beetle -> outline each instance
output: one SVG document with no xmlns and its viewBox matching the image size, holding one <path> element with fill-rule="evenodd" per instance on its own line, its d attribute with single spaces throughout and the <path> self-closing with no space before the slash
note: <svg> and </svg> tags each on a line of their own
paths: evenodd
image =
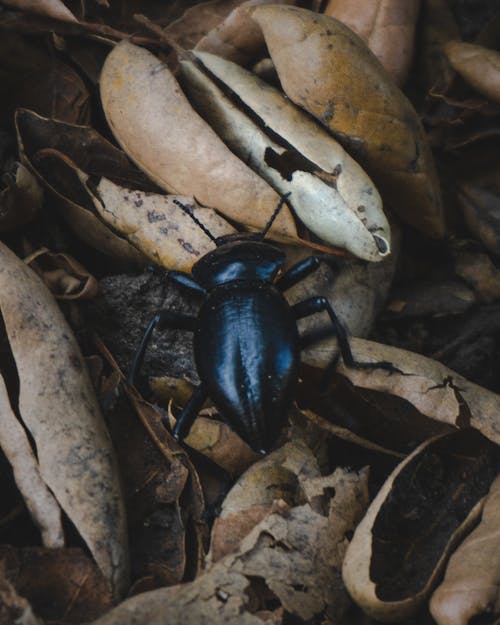
<svg viewBox="0 0 500 625">
<path fill-rule="evenodd" d="M 152 333 L 155 329 L 168 328 L 192 331 L 194 335 L 193 344 L 195 362 L 200 381 L 181 413 L 173 430 L 174 437 L 180 441 L 186 436 L 208 396 L 238 433 L 256 452 L 265 453 L 273 446 L 285 422 L 297 383 L 301 349 L 297 320 L 323 311 L 329 315 L 344 363 L 349 367 L 394 369 L 389 362 L 359 362 L 354 359 L 346 331 L 326 297 L 316 296 L 290 306 L 282 293 L 318 269 L 321 259 L 317 256 L 311 256 L 295 264 L 280 279 L 276 278 L 286 259 L 285 253 L 277 246 L 264 239 L 289 194 L 283 196 L 264 229 L 257 233 L 237 233 L 216 238 L 196 217 L 189 207 L 174 199 L 175 204 L 184 210 L 213 242 L 216 247 L 198 260 L 192 267 L 191 275 L 178 271 L 168 271 L 168 278 L 193 292 L 203 295 L 204 299 L 197 317 L 168 310 L 157 312 L 146 329 L 131 364 L 128 380 L 132 385 L 141 366 Z"/>
</svg>

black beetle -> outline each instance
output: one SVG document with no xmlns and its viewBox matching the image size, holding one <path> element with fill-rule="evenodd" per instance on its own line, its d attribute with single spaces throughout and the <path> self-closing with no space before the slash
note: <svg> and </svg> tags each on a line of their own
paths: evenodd
<svg viewBox="0 0 500 625">
<path fill-rule="evenodd" d="M 194 335 L 194 358 L 201 382 L 184 407 L 172 432 L 178 440 L 185 437 L 207 397 L 211 398 L 216 406 L 245 441 L 255 450 L 263 453 L 270 449 L 284 424 L 297 382 L 300 357 L 300 339 L 296 323 L 299 319 L 324 310 L 328 313 L 338 340 L 339 350 L 346 365 L 353 367 L 394 369 L 389 362 L 358 362 L 354 360 L 346 332 L 327 299 L 319 295 L 290 306 L 282 293 L 318 268 L 321 258 L 311 256 L 293 266 L 278 281 L 274 281 L 285 260 L 284 252 L 264 238 L 288 196 L 284 196 L 262 232 L 231 234 L 216 239 L 187 207 L 174 200 L 218 246 L 194 264 L 191 275 L 171 270 L 167 275 L 170 279 L 205 297 L 197 317 L 166 310 L 159 311 L 150 322 L 133 359 L 128 380 L 133 384 L 154 328 L 166 327 L 192 331 Z"/>
</svg>

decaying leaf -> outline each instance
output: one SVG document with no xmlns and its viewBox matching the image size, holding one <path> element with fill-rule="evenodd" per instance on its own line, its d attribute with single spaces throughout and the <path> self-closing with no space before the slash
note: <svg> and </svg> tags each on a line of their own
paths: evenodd
<svg viewBox="0 0 500 625">
<path fill-rule="evenodd" d="M 383 361 L 390 362 L 397 369 L 392 372 L 382 369 L 357 369 L 348 367 L 341 362 L 335 370 L 356 387 L 374 390 L 381 393 L 402 398 L 416 409 L 420 415 L 441 423 L 460 428 L 472 426 L 495 443 L 500 443 L 500 423 L 498 417 L 500 409 L 500 396 L 469 381 L 439 362 L 412 352 L 362 339 L 352 338 L 350 342 L 354 357 L 358 361 L 378 362 Z M 323 370 L 330 363 L 336 352 L 336 342 L 330 339 L 321 342 L 303 352 L 303 362 L 310 366 Z M 425 428 L 425 418 L 422 424 Z"/>
<path fill-rule="evenodd" d="M 466 625 L 477 619 L 494 619 L 500 615 L 500 542 L 498 538 L 500 523 L 500 477 L 496 477 L 486 498 L 480 523 L 464 541 L 450 558 L 443 581 L 433 595 L 430 604 L 431 613 L 439 625 Z"/>
<path fill-rule="evenodd" d="M 30 254 L 25 260 L 26 264 L 33 268 L 44 281 L 56 299 L 67 300 L 74 300 L 91 299 L 96 296 L 98 289 L 97 280 L 75 259 L 68 254 L 51 252 L 45 248 L 41 248 Z"/>
<path fill-rule="evenodd" d="M 36 458 L 30 445 L 25 431 L 15 415 L 12 409 L 3 377 L 0 374 L 0 447 L 12 466 L 15 480 L 34 521 L 40 529 L 43 544 L 47 547 L 55 548 L 64 546 L 64 539 L 60 509 L 55 499 L 42 478 Z"/>
<path fill-rule="evenodd" d="M 455 255 L 454 264 L 454 271 L 466 282 L 467 282 L 477 295 L 479 300 L 486 302 L 494 302 L 500 300 L 500 271 L 492 261 L 491 257 L 484 253 L 472 253 L 465 250 L 458 250 Z"/>
<path fill-rule="evenodd" d="M 0 622 L 5 624 L 16 623 L 16 625 L 43 625 L 42 621 L 33 613 L 32 608 L 26 598 L 19 595 L 13 585 L 5 578 L 4 571 L 5 565 L 0 562 Z"/>
<path fill-rule="evenodd" d="M 483 47 L 475 44 L 457 41 L 450 41 L 445 45 L 444 50 L 449 61 L 452 66 L 475 90 L 490 99 L 496 102 L 500 102 L 500 52 Z"/>
<path fill-rule="evenodd" d="M 428 595 L 443 569 L 448 556 L 459 540 L 474 524 L 480 515 L 485 496 L 498 473 L 500 457 L 499 448 L 474 430 L 468 429 L 431 439 L 419 447 L 394 470 L 376 496 L 355 532 L 347 551 L 343 566 L 343 579 L 353 599 L 371 616 L 382 621 L 399 621 L 414 615 Z"/>
<path fill-rule="evenodd" d="M 396 84 L 401 85 L 405 82 L 412 59 L 415 29 L 419 10 L 420 0 L 413 0 L 401 3 L 397 0 L 373 0 L 356 2 L 343 0 L 328 0 L 324 13 L 344 23 L 363 39 L 385 68 Z"/>
<path fill-rule="evenodd" d="M 0 231 L 3 232 L 11 230 L 30 222 L 34 217 L 40 208 L 42 203 L 43 195 L 42 189 L 35 178 L 24 165 L 20 163 L 16 163 L 13 168 L 13 172 L 5 173 L 2 177 L 2 188 L 0 192 Z"/>
<path fill-rule="evenodd" d="M 368 50 L 362 40 L 343 24 L 332 18 L 294 7 L 280 6 L 264 6 L 253 9 L 252 14 L 261 27 L 284 90 L 291 100 L 308 111 L 325 125 L 348 147 L 376 184 L 385 202 L 391 206 L 403 220 L 430 236 L 441 237 L 445 233 L 443 212 L 439 187 L 432 156 L 421 124 L 411 104 L 388 76 L 380 63 Z"/>
<path fill-rule="evenodd" d="M 113 596 L 109 582 L 104 577 L 90 557 L 81 548 L 51 549 L 36 547 L 17 548 L 2 544 L 0 548 L 0 560 L 4 565 L 6 578 L 21 596 L 26 597 L 35 613 L 48 622 L 77 623 L 96 618 L 114 606 Z"/>
<path fill-rule="evenodd" d="M 194 263 L 214 248 L 214 244 L 202 230 L 185 212 L 174 203 L 174 199 L 189 207 L 205 227 L 216 237 L 235 232 L 235 229 L 212 209 L 200 207 L 191 197 L 154 194 L 120 187 L 103 177 L 97 186 L 94 201 L 97 210 L 103 219 L 115 229 L 126 235 L 127 239 L 153 261 L 169 269 L 189 271 Z"/>
<path fill-rule="evenodd" d="M 269 515 L 258 524 L 244 540 L 238 551 L 225 557 L 192 582 L 131 597 L 92 625 L 131 625 L 138 622 L 159 625 L 169 622 L 193 625 L 202 622 L 208 625 L 260 625 L 264 622 L 259 615 L 267 607 L 257 589 L 264 587 L 271 593 L 271 604 L 276 596 L 287 612 L 301 619 L 325 618 L 326 622 L 339 623 L 350 602 L 340 579 L 340 567 L 348 541 L 346 537 L 363 513 L 367 499 L 367 471 L 359 474 L 338 469 L 331 475 L 312 479 L 322 481 L 311 489 L 315 497 L 324 501 L 323 513 L 315 511 L 309 503 L 291 508 L 282 502 L 277 502 Z"/>
<path fill-rule="evenodd" d="M 319 238 L 330 245 L 345 248 L 363 259 L 374 261 L 380 260 L 390 253 L 390 236 L 389 225 L 382 210 L 380 197 L 372 182 L 358 164 L 348 156 L 344 149 L 317 124 L 283 97 L 281 93 L 254 75 L 231 62 L 208 53 L 196 52 L 196 60 L 181 61 L 182 84 L 199 112 L 232 150 L 274 188 L 282 194 L 291 193 L 288 201 L 301 221 Z M 218 86 L 212 76 L 226 87 L 226 94 Z M 228 89 L 233 98 L 226 95 Z"/>
<path fill-rule="evenodd" d="M 262 32 L 249 15 L 247 8 L 264 4 L 284 4 L 295 5 L 297 0 L 247 0 L 232 10 L 223 21 L 209 31 L 197 43 L 194 49 L 212 53 L 241 65 L 246 65 L 256 58 L 266 48 Z"/>
<path fill-rule="evenodd" d="M 123 41 L 109 54 L 103 67 L 100 82 L 102 104 L 109 124 L 116 138 L 130 157 L 160 186 L 170 192 L 194 196 L 198 202 L 217 209 L 230 219 L 260 229 L 266 224 L 279 202 L 279 195 L 230 151 L 216 134 L 193 110 L 167 66 L 146 50 Z M 297 239 L 296 231 L 292 216 L 285 207 L 272 226 L 273 233 L 289 239 Z"/>
<path fill-rule="evenodd" d="M 282 500 L 292 507 L 306 502 L 303 486 L 303 480 L 321 476 L 316 459 L 307 445 L 300 440 L 296 439 L 281 447 L 250 467 L 241 477 L 229 492 L 223 502 L 220 515 L 216 518 L 212 531 L 210 556 L 211 562 L 216 562 L 226 555 L 235 551 L 245 536 L 264 518 L 271 512 L 274 500 Z"/>
<path fill-rule="evenodd" d="M 490 173 L 470 181 L 465 181 L 459 185 L 458 194 L 458 199 L 463 211 L 466 222 L 471 232 L 481 240 L 487 249 L 496 256 L 500 256 L 500 219 L 498 211 L 499 191 L 497 187 L 498 175 L 498 168 L 494 168 Z"/>
<path fill-rule="evenodd" d="M 2 244 L 0 248 L 0 306 L 7 334 L 19 377 L 19 412 L 35 443 L 41 476 L 86 542 L 97 563 L 118 594 L 123 593 L 128 582 L 128 563 L 125 515 L 114 452 L 78 346 L 62 314 L 50 293 L 33 271 Z"/>
</svg>

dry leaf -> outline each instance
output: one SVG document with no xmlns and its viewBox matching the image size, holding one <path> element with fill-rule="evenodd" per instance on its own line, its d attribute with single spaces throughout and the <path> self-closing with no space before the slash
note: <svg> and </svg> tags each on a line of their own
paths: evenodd
<svg viewBox="0 0 500 625">
<path fill-rule="evenodd" d="M 88 555 L 81 548 L 59 549 L 49 549 L 38 547 L 17 548 L 2 544 L 0 548 L 0 559 L 4 564 L 6 577 L 20 595 L 27 598 L 36 614 L 51 623 L 79 623 L 99 616 L 113 607 L 114 602 L 110 585 Z"/>
<path fill-rule="evenodd" d="M 181 62 L 182 83 L 197 109 L 229 147 L 281 194 L 291 193 L 288 201 L 298 217 L 315 235 L 328 244 L 344 248 L 365 260 L 379 261 L 390 253 L 390 236 L 389 225 L 382 210 L 380 197 L 372 182 L 358 164 L 350 158 L 340 145 L 317 124 L 292 104 L 279 92 L 253 74 L 226 60 L 208 53 L 196 52 L 197 61 L 187 60 Z M 234 95 L 231 100 L 215 83 L 222 83 Z"/>
<path fill-rule="evenodd" d="M 483 177 L 464 182 L 458 186 L 458 199 L 463 211 L 467 225 L 472 233 L 483 243 L 487 250 L 496 256 L 500 256 L 500 219 L 498 211 L 498 205 L 500 189 L 497 188 L 498 174 L 497 167 Z"/>
<path fill-rule="evenodd" d="M 444 50 L 447 57 L 453 68 L 478 92 L 487 98 L 500 103 L 500 52 L 495 50 L 491 50 L 479 45 L 457 41 L 450 41 L 445 45 Z"/>
<path fill-rule="evenodd" d="M 375 390 L 381 393 L 401 398 L 413 406 L 422 415 L 438 422 L 460 428 L 472 426 L 494 442 L 500 443 L 500 423 L 497 415 L 500 411 L 500 396 L 469 381 L 439 362 L 412 352 L 362 339 L 352 338 L 350 342 L 355 360 L 374 362 L 387 361 L 400 371 L 389 372 L 383 369 L 356 369 L 345 366 L 341 361 L 335 371 L 356 387 Z M 337 353 L 336 341 L 331 339 L 321 342 L 303 352 L 302 361 L 313 368 L 325 369 Z M 400 432 L 399 436 L 404 438 L 404 432 Z M 424 429 L 426 419 L 421 425 Z"/>
<path fill-rule="evenodd" d="M 345 0 L 329 0 L 325 8 L 324 13 L 344 23 L 363 39 L 385 68 L 396 84 L 402 85 L 406 80 L 413 55 L 415 29 L 421 0 L 411 0 L 407 2 L 401 2 L 397 0 L 373 0 L 357 2 Z"/>
<path fill-rule="evenodd" d="M 60 509 L 57 502 L 42 478 L 36 457 L 31 447 L 25 431 L 12 409 L 3 377 L 0 374 L 0 447 L 12 466 L 15 480 L 30 513 L 35 523 L 40 529 L 43 544 L 47 547 L 55 548 L 64 546 L 64 537 Z"/>
<path fill-rule="evenodd" d="M 77 22 L 77 19 L 61 0 L 5 0 L 3 4 L 25 11 L 30 11 L 49 18 L 70 22 Z"/>
<path fill-rule="evenodd" d="M 247 8 L 265 4 L 284 4 L 295 5 L 297 0 L 247 0 L 231 11 L 223 21 L 209 31 L 197 42 L 196 46 L 191 46 L 198 50 L 212 53 L 241 65 L 247 65 L 259 55 L 265 48 L 265 42 L 261 30 L 249 16 Z"/>
<path fill-rule="evenodd" d="M 97 279 L 89 273 L 81 264 L 68 254 L 51 252 L 45 248 L 41 248 L 30 254 L 24 261 L 37 272 L 56 298 L 62 300 L 74 300 L 91 299 L 96 296 L 98 289 Z"/>
<path fill-rule="evenodd" d="M 480 523 L 463 542 L 451 557 L 447 567 L 444 579 L 432 597 L 430 604 L 431 613 L 439 625 L 466 625 L 477 619 L 492 619 L 500 614 L 500 542 L 498 538 L 500 523 L 500 477 L 496 477 L 486 498 Z"/>
<path fill-rule="evenodd" d="M 189 272 L 193 264 L 208 252 L 214 250 L 214 243 L 173 200 L 180 201 L 190 209 L 209 231 L 216 237 L 235 232 L 235 229 L 212 209 L 200 207 L 191 197 L 159 195 L 120 187 L 103 177 L 95 189 L 94 204 L 101 217 L 115 229 L 126 235 L 127 239 L 153 261 L 167 268 Z"/>
<path fill-rule="evenodd" d="M 464 250 L 458 250 L 454 259 L 454 267 L 455 273 L 465 281 L 474 291 L 477 295 L 479 300 L 484 302 L 491 303 L 500 300 L 500 269 L 496 267 L 489 255 L 482 253 L 471 253 Z"/>
<path fill-rule="evenodd" d="M 350 603 L 340 580 L 340 567 L 348 542 L 346 537 L 363 514 L 367 501 L 367 471 L 359 474 L 338 469 L 332 475 L 312 478 L 322 480 L 316 487 L 310 486 L 312 492 L 329 502 L 324 515 L 314 511 L 309 503 L 291 509 L 282 502 L 277 502 L 272 513 L 262 520 L 244 540 L 238 552 L 225 557 L 192 582 L 135 596 L 125 602 L 91 625 L 131 625 L 138 622 L 156 625 L 171 623 L 218 625 L 262 625 L 263 621 L 259 616 L 268 606 L 259 605 L 258 588 L 264 584 L 271 592 L 271 605 L 277 598 L 288 612 L 304 620 L 323 615 L 327 622 L 338 623 Z"/>
<path fill-rule="evenodd" d="M 31 607 L 28 601 L 17 593 L 15 588 L 5 577 L 5 565 L 0 562 L 0 623 L 7 625 L 14 623 L 17 625 L 44 625 L 38 617 L 34 615 Z"/>
<path fill-rule="evenodd" d="M 5 172 L 2 176 L 2 189 L 0 192 L 0 232 L 9 231 L 32 221 L 39 210 L 41 206 L 43 198 L 43 191 L 35 178 L 23 164 L 19 163 L 15 163 L 11 172 Z"/>
<path fill-rule="evenodd" d="M 34 272 L 2 244 L 0 248 L 0 306 L 19 378 L 19 412 L 35 443 L 42 477 L 87 544 L 97 563 L 118 594 L 123 593 L 128 582 L 128 564 L 125 516 L 115 456 L 81 353 L 72 333 L 52 296 Z"/>
<path fill-rule="evenodd" d="M 193 110 L 167 66 L 146 50 L 124 41 L 117 45 L 107 58 L 102 71 L 100 83 L 102 104 L 113 133 L 126 152 L 158 185 L 170 192 L 194 196 L 198 202 L 218 209 L 231 220 L 262 229 L 279 203 L 279 195 L 230 151 L 204 121 Z M 296 238 L 295 224 L 286 207 L 275 221 L 272 230 L 276 235 L 292 239 Z"/>
<path fill-rule="evenodd" d="M 442 237 L 445 231 L 440 192 L 432 156 L 421 124 L 412 105 L 394 84 L 378 61 L 367 49 L 364 43 L 348 28 L 336 20 L 294 7 L 278 6 L 265 6 L 253 9 L 252 15 L 262 27 L 267 44 L 284 90 L 290 99 L 313 115 L 332 131 L 349 148 L 373 179 L 386 203 L 405 221 L 429 236 Z"/>
<path fill-rule="evenodd" d="M 351 596 L 370 616 L 383 621 L 397 621 L 413 616 L 422 605 L 442 571 L 448 556 L 459 540 L 477 521 L 485 496 L 498 473 L 500 456 L 498 447 L 472 429 L 468 429 L 431 439 L 419 447 L 394 470 L 376 496 L 355 532 L 346 554 L 343 566 L 343 578 Z"/>
</svg>

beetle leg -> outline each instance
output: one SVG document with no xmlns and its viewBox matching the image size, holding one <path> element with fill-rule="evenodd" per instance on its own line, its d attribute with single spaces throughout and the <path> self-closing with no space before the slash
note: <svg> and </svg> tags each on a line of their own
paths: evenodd
<svg viewBox="0 0 500 625">
<path fill-rule="evenodd" d="M 316 256 L 310 256 L 292 266 L 280 279 L 276 281 L 275 285 L 280 291 L 284 291 L 290 288 L 318 269 L 322 260 Z"/>
<path fill-rule="evenodd" d="M 188 434 L 191 427 L 208 395 L 205 385 L 202 382 L 194 391 L 186 404 L 177 420 L 172 433 L 177 440 L 181 440 Z"/>
<path fill-rule="evenodd" d="M 168 279 L 194 292 L 202 294 L 206 294 L 206 290 L 188 274 L 183 272 L 177 271 L 168 271 L 167 276 Z"/>
<path fill-rule="evenodd" d="M 130 385 L 134 384 L 136 376 L 142 364 L 147 347 L 154 329 L 158 327 L 159 329 L 166 328 L 181 329 L 190 331 L 194 331 L 196 326 L 196 318 L 185 314 L 167 310 L 163 310 L 156 313 L 150 322 L 146 330 L 136 351 L 127 377 L 127 381 Z"/>
<path fill-rule="evenodd" d="M 335 313 L 328 300 L 323 296 L 318 296 L 302 301 L 291 308 L 297 320 L 298 319 L 320 312 L 326 311 L 330 318 L 335 333 L 337 337 L 340 352 L 346 366 L 353 368 L 363 368 L 370 369 L 381 368 L 393 372 L 400 372 L 390 361 L 366 362 L 356 361 L 352 353 L 347 333 L 342 323 Z M 325 370 L 329 371 L 331 365 Z"/>
</svg>

